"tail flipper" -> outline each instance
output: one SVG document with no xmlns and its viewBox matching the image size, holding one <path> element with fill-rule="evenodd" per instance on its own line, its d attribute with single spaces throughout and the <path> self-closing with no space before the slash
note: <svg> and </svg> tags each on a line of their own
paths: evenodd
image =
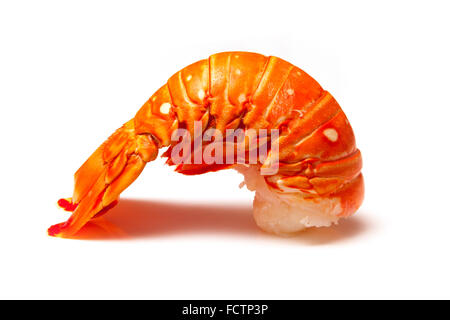
<svg viewBox="0 0 450 320">
<path fill-rule="evenodd" d="M 74 212 L 66 222 L 51 226 L 48 230 L 48 235 L 61 237 L 73 235 L 87 223 L 94 216 L 103 214 L 116 204 L 120 195 L 141 173 L 147 162 L 154 160 L 158 153 L 158 146 L 149 135 L 136 135 L 134 128 L 134 121 L 130 120 L 103 143 L 80 168 L 75 174 L 75 186 L 72 201 L 64 199 L 59 201 L 60 206 L 64 207 L 69 211 Z"/>
</svg>

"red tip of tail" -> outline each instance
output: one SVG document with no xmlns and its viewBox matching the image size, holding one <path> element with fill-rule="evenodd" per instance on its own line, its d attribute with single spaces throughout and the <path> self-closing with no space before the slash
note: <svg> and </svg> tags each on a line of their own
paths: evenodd
<svg viewBox="0 0 450 320">
<path fill-rule="evenodd" d="M 78 204 L 74 204 L 71 200 L 65 199 L 59 199 L 57 203 L 58 203 L 58 206 L 66 211 L 72 212 L 77 208 Z"/>
<path fill-rule="evenodd" d="M 70 225 L 72 221 L 72 217 L 71 217 L 65 222 L 59 223 L 54 225 L 49 228 L 48 229 L 48 235 L 51 236 L 58 236 L 58 234 L 59 234 Z"/>
<path fill-rule="evenodd" d="M 49 228 L 48 229 L 48 235 L 51 236 L 55 236 L 60 233 L 66 223 L 64 222 L 65 223 L 60 223 L 52 226 Z"/>
</svg>

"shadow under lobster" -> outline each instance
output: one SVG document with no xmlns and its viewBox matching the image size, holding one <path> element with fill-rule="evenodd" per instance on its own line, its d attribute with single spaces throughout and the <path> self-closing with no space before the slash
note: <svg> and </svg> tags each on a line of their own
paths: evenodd
<svg viewBox="0 0 450 320">
<path fill-rule="evenodd" d="M 275 236 L 265 233 L 258 228 L 253 220 L 251 204 L 245 205 L 213 204 L 177 203 L 149 200 L 122 199 L 117 206 L 106 215 L 92 220 L 87 224 L 75 235 L 70 239 L 89 240 L 123 240 L 164 237 L 183 234 L 226 234 L 231 236 L 261 238 L 274 238 Z M 316 245 L 336 242 L 357 236 L 368 227 L 359 214 L 349 219 L 340 220 L 340 224 L 325 228 L 310 228 L 291 237 L 278 239 L 289 242 L 293 241 Z"/>
</svg>

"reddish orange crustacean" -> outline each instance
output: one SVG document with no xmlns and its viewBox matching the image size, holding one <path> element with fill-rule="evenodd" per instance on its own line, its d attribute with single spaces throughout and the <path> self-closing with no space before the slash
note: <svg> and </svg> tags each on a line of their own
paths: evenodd
<svg viewBox="0 0 450 320">
<path fill-rule="evenodd" d="M 235 167 L 245 175 L 248 188 L 256 191 L 254 203 L 254 216 L 257 224 L 266 231 L 281 234 L 295 232 L 309 226 L 327 226 L 355 213 L 363 201 L 364 188 L 361 153 L 356 147 L 353 131 L 344 113 L 335 99 L 304 71 L 279 58 L 246 52 L 226 52 L 216 54 L 192 64 L 173 75 L 140 109 L 134 118 L 124 124 L 99 147 L 75 174 L 75 186 L 72 200 L 61 199 L 59 205 L 74 214 L 66 221 L 48 228 L 48 235 L 64 237 L 73 235 L 91 219 L 105 213 L 118 202 L 119 196 L 139 175 L 147 163 L 155 159 L 160 148 L 169 147 L 163 156 L 169 157 L 168 164 L 173 164 L 170 153 L 175 143 L 171 138 L 173 132 L 180 128 L 194 133 L 194 123 L 200 121 L 202 133 L 211 127 L 223 133 L 228 129 L 278 129 L 280 133 L 277 139 L 279 168 L 276 173 L 263 176 L 248 170 L 250 166 L 231 164 L 178 164 L 175 171 L 186 174 L 195 174 Z M 263 168 L 266 162 L 252 167 Z M 270 136 L 266 139 L 274 144 L 274 138 Z M 273 155 L 269 149 L 268 159 Z"/>
</svg>

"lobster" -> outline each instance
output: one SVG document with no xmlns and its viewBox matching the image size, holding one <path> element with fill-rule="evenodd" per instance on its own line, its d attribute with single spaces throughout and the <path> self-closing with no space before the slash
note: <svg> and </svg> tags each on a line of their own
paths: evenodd
<svg viewBox="0 0 450 320">
<path fill-rule="evenodd" d="M 87 160 L 75 174 L 75 184 L 73 197 L 59 200 L 59 206 L 73 213 L 67 221 L 51 226 L 48 230 L 48 235 L 66 237 L 75 234 L 91 219 L 104 214 L 116 204 L 121 193 L 140 175 L 146 164 L 157 157 L 159 149 L 169 147 L 164 154 L 169 165 L 176 165 L 175 171 L 188 175 L 233 168 L 244 174 L 245 183 L 250 190 L 256 191 L 253 207 L 255 223 L 265 231 L 277 234 L 291 234 L 308 227 L 328 226 L 355 213 L 362 203 L 364 195 L 361 152 L 356 148 L 354 133 L 346 116 L 335 99 L 304 71 L 288 62 L 276 57 L 247 52 L 222 52 L 192 64 L 177 72 L 140 108 L 135 117 L 127 122 L 107 139 Z M 256 130 L 256 146 L 245 139 L 239 143 L 234 143 L 232 149 L 244 145 L 245 155 L 266 147 L 267 153 L 257 163 L 247 164 L 234 156 L 218 163 L 192 161 L 193 155 L 183 156 L 184 162 L 174 161 L 174 150 L 178 142 L 173 136 L 180 130 L 191 136 L 201 135 L 212 129 L 226 137 L 230 131 L 241 130 L 245 133 Z M 225 146 L 219 139 L 200 142 L 200 152 L 212 144 Z M 270 168 L 276 161 L 276 170 L 262 175 L 262 169 Z M 214 150 L 220 160 L 220 147 Z M 258 133 L 265 130 L 265 134 Z"/>
</svg>

